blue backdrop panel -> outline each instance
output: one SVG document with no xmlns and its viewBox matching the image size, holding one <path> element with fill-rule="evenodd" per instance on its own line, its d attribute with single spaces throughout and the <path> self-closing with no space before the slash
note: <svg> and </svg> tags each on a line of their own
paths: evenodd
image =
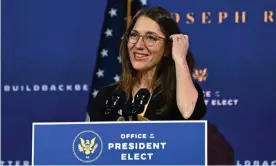
<svg viewBox="0 0 276 166">
<path fill-rule="evenodd" d="M 274 119 L 276 115 L 275 96 L 275 90 L 272 90 L 276 83 L 275 72 L 272 66 L 275 65 L 276 56 L 275 42 L 276 44 L 276 27 L 275 25 L 276 1 L 265 1 L 261 3 L 258 1 L 252 1 L 249 3 L 245 1 L 222 1 L 218 2 L 202 1 L 179 1 L 151 0 L 151 3 L 160 5 L 173 12 L 177 12 L 180 17 L 179 24 L 183 32 L 190 36 L 191 48 L 196 58 L 199 69 L 207 68 L 208 74 L 206 81 L 201 83 L 203 90 L 212 92 L 210 96 L 206 93 L 205 97 L 208 101 L 208 114 L 206 118 L 214 122 L 225 136 L 231 143 L 235 150 L 236 159 L 242 162 L 245 160 L 276 160 L 274 151 L 276 147 L 276 123 Z M 220 101 L 224 99 L 238 99 L 237 105 L 216 106 L 216 103 L 211 103 L 212 100 Z M 269 17 L 269 11 L 274 12 L 273 19 L 265 23 L 265 11 Z M 220 23 L 219 23 L 220 12 L 225 12 L 229 16 Z M 242 12 L 245 12 L 244 17 L 244 21 L 242 18 Z M 238 11 L 239 17 L 235 16 Z M 188 16 L 192 14 L 192 19 Z"/>
<path fill-rule="evenodd" d="M 100 36 L 106 1 L 76 0 L 38 0 L 2 0 L 1 4 L 2 26 L 2 83 L 1 142 L 1 159 L 5 162 L 9 161 L 21 163 L 25 160 L 31 161 L 31 122 L 56 122 L 83 121 L 85 117 L 86 107 Z M 274 65 L 276 58 L 276 28 L 275 23 L 276 15 L 276 1 L 270 0 L 261 2 L 256 0 L 248 1 L 233 0 L 229 1 L 208 1 L 150 0 L 148 5 L 160 5 L 174 13 L 178 13 L 179 24 L 183 32 L 189 35 L 191 48 L 197 61 L 199 73 L 195 78 L 205 80 L 200 83 L 205 93 L 206 104 L 208 105 L 208 113 L 205 118 L 213 122 L 220 130 L 235 149 L 235 157 L 238 164 L 255 160 L 272 162 L 275 158 L 276 123 L 274 119 L 276 115 L 275 97 L 273 88 L 276 84 Z M 200 73 L 206 67 L 206 73 Z"/>
<path fill-rule="evenodd" d="M 9 159 L 14 162 L 19 160 L 22 165 L 24 160 L 30 161 L 31 147 L 31 127 L 32 122 L 75 121 L 83 121 L 85 118 L 86 107 L 88 98 L 89 86 L 92 77 L 95 55 L 100 37 L 100 32 L 103 20 L 103 12 L 107 1 L 75 0 L 44 0 L 40 1 L 34 0 L 2 0 L 2 115 L 2 127 L 1 140 L 2 158 L 6 163 Z M 40 89 L 34 92 L 34 86 Z M 16 153 L 13 149 L 16 148 Z"/>
</svg>

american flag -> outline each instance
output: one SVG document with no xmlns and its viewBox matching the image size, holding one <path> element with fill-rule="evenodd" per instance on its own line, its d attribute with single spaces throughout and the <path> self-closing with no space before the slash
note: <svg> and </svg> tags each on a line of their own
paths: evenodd
<svg viewBox="0 0 276 166">
<path fill-rule="evenodd" d="M 107 5 L 105 11 L 105 16 L 101 34 L 100 44 L 97 53 L 97 59 L 94 71 L 93 78 L 90 89 L 90 95 L 88 103 L 96 97 L 98 90 L 102 87 L 113 83 L 119 81 L 121 73 L 121 59 L 119 53 L 119 49 L 122 37 L 126 30 L 127 4 L 127 0 L 108 0 Z M 139 10 L 143 7 L 147 6 L 148 0 L 131 0 L 131 14 L 132 16 Z"/>
</svg>

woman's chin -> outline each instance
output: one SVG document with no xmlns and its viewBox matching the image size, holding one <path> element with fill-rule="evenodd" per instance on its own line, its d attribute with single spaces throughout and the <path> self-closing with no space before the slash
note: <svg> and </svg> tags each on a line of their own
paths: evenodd
<svg viewBox="0 0 276 166">
<path fill-rule="evenodd" d="M 145 64 L 139 63 L 132 63 L 132 67 L 137 71 L 142 71 L 148 68 L 146 67 L 148 66 L 143 65 Z"/>
<path fill-rule="evenodd" d="M 146 65 L 139 63 L 141 64 L 137 64 L 133 63 L 132 65 L 133 69 L 139 72 L 147 72 L 152 70 L 156 67 L 154 66 L 150 66 Z"/>
</svg>

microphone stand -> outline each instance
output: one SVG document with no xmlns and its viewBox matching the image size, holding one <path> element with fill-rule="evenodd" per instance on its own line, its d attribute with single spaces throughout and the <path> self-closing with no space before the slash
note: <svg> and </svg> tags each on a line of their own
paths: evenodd
<svg viewBox="0 0 276 166">
<path fill-rule="evenodd" d="M 134 108 L 133 107 L 131 111 L 127 110 L 129 111 L 125 111 L 127 112 L 125 117 L 126 121 L 138 121 L 138 116 L 139 110 L 138 112 L 139 108 L 135 107 Z"/>
</svg>

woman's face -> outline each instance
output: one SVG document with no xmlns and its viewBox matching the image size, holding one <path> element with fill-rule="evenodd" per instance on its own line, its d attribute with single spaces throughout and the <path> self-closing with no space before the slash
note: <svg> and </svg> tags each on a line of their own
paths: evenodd
<svg viewBox="0 0 276 166">
<path fill-rule="evenodd" d="M 138 71 L 145 71 L 153 69 L 160 61 L 164 53 L 164 40 L 160 38 L 165 38 L 165 36 L 162 32 L 158 24 L 154 21 L 147 17 L 143 16 L 141 16 L 137 21 L 129 35 L 128 40 L 128 50 L 131 63 L 134 69 Z"/>
</svg>

